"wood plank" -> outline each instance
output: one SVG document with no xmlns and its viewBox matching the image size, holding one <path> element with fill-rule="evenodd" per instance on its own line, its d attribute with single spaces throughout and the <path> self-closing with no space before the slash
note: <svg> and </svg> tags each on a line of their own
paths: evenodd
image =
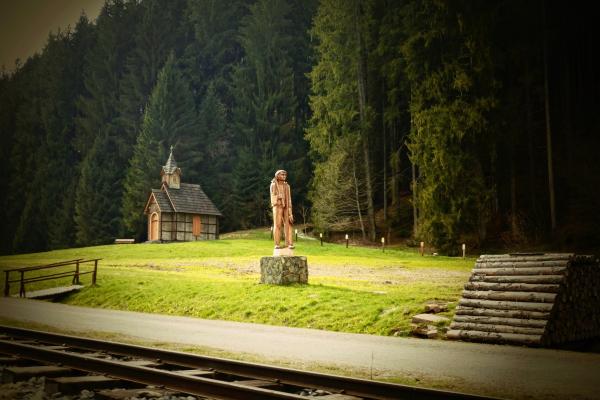
<svg viewBox="0 0 600 400">
<path fill-rule="evenodd" d="M 132 366 L 155 368 L 160 366 L 163 365 L 159 362 L 154 361 L 150 360 L 141 359 L 139 360 L 135 360 L 123 361 L 123 363 Z"/>
<path fill-rule="evenodd" d="M 473 267 L 477 269 L 484 268 L 536 268 L 559 267 L 567 267 L 569 260 L 543 261 L 518 261 L 508 260 L 500 262 L 499 261 L 489 262 L 486 261 L 482 262 L 476 262 L 475 267 Z"/>
<path fill-rule="evenodd" d="M 491 300 L 471 299 L 468 298 L 459 300 L 459 305 L 468 307 L 479 308 L 487 308 L 503 310 L 516 310 L 531 311 L 550 312 L 554 305 L 550 303 L 524 302 L 502 301 Z"/>
<path fill-rule="evenodd" d="M 459 315 L 455 315 L 453 322 L 470 323 L 475 323 L 499 325 L 516 326 L 520 327 L 537 328 L 545 328 L 548 320 L 534 319 L 508 318 L 501 317 L 481 316 Z"/>
<path fill-rule="evenodd" d="M 565 260 L 569 260 L 575 255 L 571 253 L 547 253 L 549 254 L 531 255 L 513 255 L 509 254 L 493 255 L 481 255 L 477 260 L 477 262 L 491 262 L 495 261 L 502 262 L 510 260 L 513 261 L 542 261 Z"/>
<path fill-rule="evenodd" d="M 98 391 L 94 397 L 94 399 L 109 400 L 125 400 L 135 398 L 167 398 L 171 396 L 176 396 L 180 393 L 171 390 L 159 388 L 143 388 L 139 389 L 106 389 Z"/>
<path fill-rule="evenodd" d="M 492 332 L 468 331 L 458 330 L 449 330 L 446 335 L 448 339 L 459 340 L 467 340 L 491 343 L 508 343 L 532 345 L 539 345 L 541 342 L 541 336 L 539 335 L 515 334 Z"/>
<path fill-rule="evenodd" d="M 213 370 L 201 369 L 188 369 L 186 370 L 176 370 L 172 372 L 174 372 L 185 375 L 193 376 L 208 377 L 214 377 L 215 373 Z"/>
<path fill-rule="evenodd" d="M 515 283 L 500 283 L 478 282 L 470 282 L 464 285 L 464 290 L 479 291 L 500 291 L 523 292 L 535 292 L 558 293 L 561 285 L 555 284 L 537 284 Z"/>
<path fill-rule="evenodd" d="M 463 298 L 475 299 L 507 301 L 528 302 L 553 303 L 556 297 L 555 293 L 524 292 L 509 292 L 481 291 L 463 290 L 462 294 Z"/>
<path fill-rule="evenodd" d="M 33 377 L 39 377 L 43 376 L 50 377 L 75 374 L 70 368 L 51 366 L 41 366 L 18 367 L 8 367 L 3 369 L 2 374 L 2 383 L 13 383 L 28 380 Z"/>
<path fill-rule="evenodd" d="M 88 390 L 103 389 L 118 387 L 122 387 L 124 383 L 120 380 L 100 375 L 89 375 L 87 376 L 67 377 L 47 378 L 45 381 L 44 389 L 46 393 L 51 394 L 59 392 L 63 394 L 73 394 L 81 392 L 84 389 Z"/>
<path fill-rule="evenodd" d="M 541 328 L 536 328 L 518 327 L 506 325 L 481 324 L 477 323 L 473 323 L 453 322 L 450 326 L 450 330 L 477 331 L 484 332 L 507 333 L 518 334 L 539 335 L 543 335 L 545 329 Z"/>
<path fill-rule="evenodd" d="M 234 381 L 233 383 L 239 384 L 241 385 L 260 388 L 267 389 L 276 389 L 282 387 L 277 383 L 272 381 L 260 380 L 256 379 L 253 379 L 249 380 L 242 380 Z"/>
<path fill-rule="evenodd" d="M 458 315 L 487 316 L 492 317 L 530 319 L 547 320 L 550 316 L 549 312 L 530 311 L 522 310 L 496 309 L 480 308 L 476 308 L 458 305 L 455 314 Z"/>
<path fill-rule="evenodd" d="M 507 283 L 515 283 L 538 284 L 559 284 L 563 282 L 565 278 L 564 275 L 520 275 L 500 276 L 480 274 L 472 275 L 470 279 L 471 282 Z"/>
<path fill-rule="evenodd" d="M 81 285 L 70 285 L 72 286 L 57 287 L 53 288 L 27 292 L 25 297 L 31 299 L 37 299 L 54 297 L 82 289 L 85 286 Z"/>
<path fill-rule="evenodd" d="M 566 271 L 567 267 L 551 267 L 529 268 L 476 268 L 471 271 L 475 275 L 509 276 L 514 275 L 562 275 Z"/>
<path fill-rule="evenodd" d="M 121 238 L 123 239 L 115 239 L 115 244 L 133 244 L 135 243 L 135 239 Z"/>
</svg>

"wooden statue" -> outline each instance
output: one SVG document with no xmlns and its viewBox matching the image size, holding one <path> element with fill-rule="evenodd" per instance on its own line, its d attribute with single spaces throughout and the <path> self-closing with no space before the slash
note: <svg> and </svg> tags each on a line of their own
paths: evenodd
<svg viewBox="0 0 600 400">
<path fill-rule="evenodd" d="M 275 178 L 271 181 L 270 190 L 271 205 L 272 207 L 274 224 L 273 231 L 273 236 L 275 245 L 275 249 L 280 249 L 281 231 L 281 226 L 284 226 L 285 245 L 290 249 L 294 249 L 292 233 L 292 228 L 293 220 L 291 194 L 290 186 L 286 181 L 288 173 L 284 170 L 278 170 L 275 174 Z"/>
</svg>

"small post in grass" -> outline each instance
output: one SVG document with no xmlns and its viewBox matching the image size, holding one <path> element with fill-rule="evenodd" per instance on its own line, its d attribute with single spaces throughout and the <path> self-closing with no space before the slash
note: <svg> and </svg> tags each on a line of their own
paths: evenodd
<svg viewBox="0 0 600 400">
<path fill-rule="evenodd" d="M 297 243 L 298 239 L 298 229 L 295 229 L 295 240 Z"/>
<path fill-rule="evenodd" d="M 270 238 L 273 239 L 273 226 L 271 226 L 270 229 Z"/>
<path fill-rule="evenodd" d="M 321 233 L 319 234 L 320 238 L 320 243 L 322 247 L 323 245 L 323 233 Z"/>
<path fill-rule="evenodd" d="M 381 240 L 382 248 L 382 252 L 385 252 L 385 237 L 382 237 Z"/>
<path fill-rule="evenodd" d="M 420 255 L 423 256 L 424 254 L 424 243 L 422 240 L 420 243 Z"/>
<path fill-rule="evenodd" d="M 346 248 L 348 248 L 349 239 L 349 235 L 347 234 L 345 234 Z"/>
<path fill-rule="evenodd" d="M 462 245 L 462 258 L 465 258 L 466 254 L 466 245 L 464 242 Z"/>
</svg>

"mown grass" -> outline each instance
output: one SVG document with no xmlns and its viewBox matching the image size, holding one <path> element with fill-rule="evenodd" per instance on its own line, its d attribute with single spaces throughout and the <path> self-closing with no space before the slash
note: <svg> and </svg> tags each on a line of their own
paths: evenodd
<svg viewBox="0 0 600 400">
<path fill-rule="evenodd" d="M 259 258 L 272 254 L 272 244 L 267 230 L 254 230 L 225 235 L 219 241 L 158 244 L 109 245 L 0 257 L 0 269 L 16 266 L 40 264 L 76 258 L 101 258 L 97 287 L 88 287 L 62 301 L 68 304 L 196 317 L 382 335 L 408 335 L 411 316 L 422 311 L 425 303 L 431 300 L 450 302 L 450 316 L 475 259 L 421 256 L 413 249 L 391 246 L 383 253 L 381 249 L 339 245 L 328 243 L 321 246 L 318 240 L 301 238 L 297 244 L 296 255 L 307 255 L 309 267 L 309 284 L 282 286 L 260 284 Z M 27 290 L 70 283 L 65 279 L 29 285 Z M 84 284 L 89 282 L 89 276 L 82 278 Z M 11 292 L 18 291 L 16 285 Z"/>
</svg>

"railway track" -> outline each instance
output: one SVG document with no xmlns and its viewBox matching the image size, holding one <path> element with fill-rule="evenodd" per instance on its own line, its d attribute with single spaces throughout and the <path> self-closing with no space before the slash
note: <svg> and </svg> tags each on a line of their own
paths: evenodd
<svg viewBox="0 0 600 400">
<path fill-rule="evenodd" d="M 55 378 L 49 379 L 58 391 L 69 386 L 64 382 L 80 382 L 93 390 L 101 382 L 101 386 L 120 386 L 128 383 L 162 388 L 179 393 L 213 399 L 307 399 L 307 395 L 324 400 L 379 399 L 474 399 L 490 399 L 481 396 L 329 375 L 258 364 L 126 344 L 4 326 L 0 326 L 0 353 L 5 355 L 3 363 L 9 365 L 20 360 L 32 360 L 39 364 L 38 369 L 43 374 L 44 368 L 58 368 L 58 374 L 66 374 L 66 369 L 82 376 L 62 380 Z M 24 369 L 5 367 L 2 376 L 18 373 Z"/>
</svg>

